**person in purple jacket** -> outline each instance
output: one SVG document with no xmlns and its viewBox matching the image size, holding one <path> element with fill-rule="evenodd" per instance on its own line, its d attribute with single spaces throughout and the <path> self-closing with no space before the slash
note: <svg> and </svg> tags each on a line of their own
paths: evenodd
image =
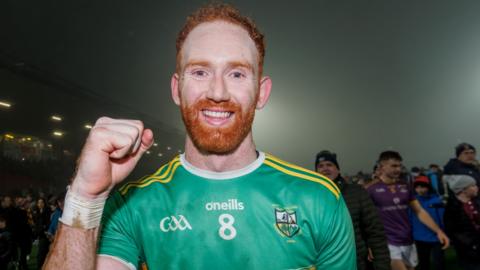
<svg viewBox="0 0 480 270">
<path fill-rule="evenodd" d="M 379 179 L 373 182 L 367 186 L 367 190 L 378 210 L 383 223 L 387 239 L 391 260 L 391 265 L 393 270 L 398 270 L 413 269 L 418 263 L 418 258 L 412 235 L 412 226 L 409 219 L 408 212 L 410 208 L 422 223 L 435 232 L 437 237 L 442 244 L 444 249 L 449 246 L 449 239 L 425 210 L 414 196 L 410 187 L 406 183 L 399 181 L 402 165 L 402 158 L 398 152 L 392 151 L 385 151 L 380 154 L 378 162 L 380 173 Z"/>
<path fill-rule="evenodd" d="M 430 261 L 433 261 L 433 269 L 440 270 L 445 269 L 445 259 L 444 252 L 435 232 L 430 229 L 421 222 L 416 215 L 411 212 L 411 219 L 413 230 L 413 236 L 418 254 L 419 263 L 418 270 L 430 270 Z M 436 193 L 431 184 L 430 180 L 427 176 L 421 175 L 415 178 L 413 185 L 415 192 L 415 197 L 436 223 L 444 230 L 443 217 L 445 210 L 445 206 L 440 196 Z"/>
</svg>

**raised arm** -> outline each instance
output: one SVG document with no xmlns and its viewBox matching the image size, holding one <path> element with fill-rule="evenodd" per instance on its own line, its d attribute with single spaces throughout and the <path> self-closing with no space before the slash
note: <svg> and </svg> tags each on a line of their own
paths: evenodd
<svg viewBox="0 0 480 270">
<path fill-rule="evenodd" d="M 96 123 L 90 132 L 79 159 L 77 170 L 66 196 L 64 210 L 54 242 L 42 269 L 130 269 L 126 265 L 112 258 L 102 256 L 98 261 L 98 267 L 96 267 L 96 253 L 100 222 L 106 198 L 115 185 L 124 180 L 133 169 L 143 154 L 153 143 L 153 135 L 151 130 L 144 128 L 142 122 L 134 120 L 119 120 L 102 117 Z"/>
</svg>

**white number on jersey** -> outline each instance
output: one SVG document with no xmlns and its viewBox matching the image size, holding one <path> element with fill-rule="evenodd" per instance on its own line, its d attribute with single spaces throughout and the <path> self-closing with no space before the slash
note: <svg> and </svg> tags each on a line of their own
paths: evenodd
<svg viewBox="0 0 480 270">
<path fill-rule="evenodd" d="M 220 215 L 218 220 L 221 226 L 218 232 L 220 237 L 224 239 L 225 240 L 231 240 L 236 237 L 237 232 L 235 228 L 232 226 L 235 222 L 235 218 L 230 214 L 224 214 Z"/>
</svg>

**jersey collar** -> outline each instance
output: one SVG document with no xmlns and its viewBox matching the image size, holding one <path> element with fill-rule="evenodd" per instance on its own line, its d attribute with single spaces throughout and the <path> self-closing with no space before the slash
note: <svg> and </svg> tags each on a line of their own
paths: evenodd
<svg viewBox="0 0 480 270">
<path fill-rule="evenodd" d="M 196 167 L 189 163 L 185 158 L 185 154 L 180 154 L 180 161 L 183 167 L 189 172 L 197 176 L 209 179 L 218 180 L 225 180 L 240 177 L 248 174 L 254 171 L 262 165 L 265 159 L 265 153 L 259 151 L 258 158 L 253 162 L 243 168 L 236 170 L 221 172 L 215 172 L 202 169 Z"/>
</svg>

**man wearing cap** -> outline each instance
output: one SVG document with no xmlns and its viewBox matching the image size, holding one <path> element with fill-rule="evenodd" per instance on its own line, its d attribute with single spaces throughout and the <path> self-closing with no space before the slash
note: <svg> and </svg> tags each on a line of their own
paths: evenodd
<svg viewBox="0 0 480 270">
<path fill-rule="evenodd" d="M 357 269 L 367 269 L 367 264 L 371 264 L 376 269 L 390 269 L 390 261 L 383 225 L 380 219 L 377 211 L 367 192 L 360 185 L 349 183 L 341 176 L 338 162 L 337 161 L 336 154 L 326 150 L 318 153 L 316 157 L 315 166 L 316 171 L 332 179 L 339 187 L 346 203 L 354 226 L 357 257 Z"/>
<path fill-rule="evenodd" d="M 379 212 L 386 233 L 391 262 L 392 269 L 397 270 L 414 269 L 418 262 L 417 251 L 412 236 L 412 229 L 408 214 L 410 208 L 420 221 L 433 231 L 445 249 L 449 246 L 449 239 L 431 217 L 414 197 L 409 185 L 400 179 L 402 167 L 402 158 L 398 152 L 392 151 L 385 151 L 380 154 L 378 161 L 380 173 L 379 180 L 373 182 L 366 188 Z"/>
<path fill-rule="evenodd" d="M 430 270 L 430 259 L 432 256 L 433 269 L 440 270 L 445 269 L 444 251 L 442 249 L 442 245 L 439 241 L 434 231 L 433 231 L 421 222 L 416 215 L 410 215 L 412 224 L 413 236 L 417 250 L 419 262 L 418 269 L 421 270 Z M 434 190 L 428 177 L 424 175 L 418 175 L 414 180 L 413 185 L 415 193 L 415 197 L 421 205 L 438 225 L 443 230 L 444 228 L 443 223 L 444 205 L 441 198 Z"/>
<path fill-rule="evenodd" d="M 468 143 L 462 143 L 457 145 L 455 149 L 456 157 L 449 160 L 449 162 L 445 165 L 444 170 L 444 177 L 446 177 L 444 180 L 448 181 L 448 175 L 468 175 L 474 178 L 478 186 L 480 186 L 480 172 L 476 165 L 476 150 L 474 146 Z"/>
<path fill-rule="evenodd" d="M 478 195 L 478 187 L 475 180 L 471 176 L 465 175 L 458 175 L 450 177 L 448 184 L 450 189 L 456 195 L 449 197 L 444 216 L 446 230 L 451 239 L 457 254 L 457 258 L 461 267 L 468 270 L 473 269 L 480 269 L 480 203 Z"/>
</svg>

